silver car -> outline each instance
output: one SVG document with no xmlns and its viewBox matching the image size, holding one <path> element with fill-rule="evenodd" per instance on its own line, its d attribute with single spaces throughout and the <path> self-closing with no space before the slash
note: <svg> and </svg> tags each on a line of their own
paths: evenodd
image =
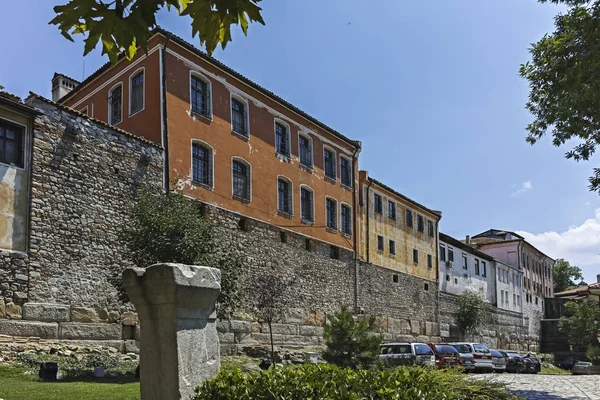
<svg viewBox="0 0 600 400">
<path fill-rule="evenodd" d="M 571 371 L 573 375 L 586 375 L 591 373 L 590 371 L 590 367 L 592 367 L 592 363 L 591 362 L 587 362 L 579 361 L 573 367 Z"/>
<path fill-rule="evenodd" d="M 492 357 L 492 365 L 494 372 L 502 372 L 506 371 L 507 364 L 506 361 L 504 354 L 499 351 L 495 350 L 490 350 L 490 353 Z"/>
<path fill-rule="evenodd" d="M 380 358 L 384 363 L 388 363 L 394 365 L 421 365 L 435 367 L 435 356 L 431 348 L 427 344 L 421 343 L 385 343 L 380 346 Z"/>
<path fill-rule="evenodd" d="M 463 354 L 472 354 L 474 365 L 473 370 L 478 371 L 487 372 L 491 372 L 493 369 L 492 357 L 489 349 L 484 345 L 480 343 L 467 343 L 462 342 L 458 343 L 452 343 L 450 344 L 458 350 L 462 357 Z"/>
</svg>

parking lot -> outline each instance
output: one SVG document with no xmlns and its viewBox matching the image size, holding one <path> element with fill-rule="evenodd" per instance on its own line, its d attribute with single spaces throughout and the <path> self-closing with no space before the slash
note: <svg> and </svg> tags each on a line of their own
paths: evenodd
<svg viewBox="0 0 600 400">
<path fill-rule="evenodd" d="M 485 376 L 508 384 L 510 390 L 517 395 L 525 399 L 532 400 L 600 400 L 600 392 L 599 388 L 600 376 L 544 375 L 512 374 L 486 374 Z"/>
</svg>

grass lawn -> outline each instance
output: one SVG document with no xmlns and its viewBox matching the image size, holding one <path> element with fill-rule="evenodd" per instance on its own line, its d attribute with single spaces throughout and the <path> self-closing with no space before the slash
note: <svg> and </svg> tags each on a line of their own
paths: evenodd
<svg viewBox="0 0 600 400">
<path fill-rule="evenodd" d="M 541 367 L 541 374 L 550 375 L 567 375 L 570 373 L 569 372 L 562 369 L 551 364 L 547 363 L 543 363 Z"/>
<path fill-rule="evenodd" d="M 139 400 L 140 396 L 139 382 L 125 381 L 121 378 L 88 380 L 84 381 L 71 381 L 45 382 L 39 381 L 36 374 L 24 375 L 28 369 L 5 365 L 0 365 L 0 399 L 7 400 L 102 400 L 106 399 L 117 400 Z"/>
</svg>

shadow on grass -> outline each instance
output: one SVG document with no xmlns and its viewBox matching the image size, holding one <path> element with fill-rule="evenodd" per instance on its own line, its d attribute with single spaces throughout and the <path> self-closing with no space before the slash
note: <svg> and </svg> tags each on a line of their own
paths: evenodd
<svg viewBox="0 0 600 400">
<path fill-rule="evenodd" d="M 126 384 L 139 382 L 139 379 L 129 375 L 127 376 L 108 377 L 100 378 L 95 378 L 92 376 L 65 376 L 60 379 L 52 381 L 48 381 L 40 379 L 36 379 L 37 382 L 50 384 L 57 383 L 63 383 L 82 382 L 87 383 L 110 384 Z"/>
<path fill-rule="evenodd" d="M 553 394 L 546 391 L 526 390 L 508 390 L 512 393 L 526 400 L 573 400 L 573 397 L 564 397 Z"/>
</svg>

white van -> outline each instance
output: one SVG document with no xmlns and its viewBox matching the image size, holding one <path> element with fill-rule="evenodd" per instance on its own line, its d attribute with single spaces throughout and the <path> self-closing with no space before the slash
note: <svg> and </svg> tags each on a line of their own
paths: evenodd
<svg viewBox="0 0 600 400">
<path fill-rule="evenodd" d="M 435 356 L 431 348 L 427 344 L 421 343 L 385 343 L 380 346 L 381 350 L 379 358 L 385 363 L 389 363 L 395 365 L 421 365 L 435 367 Z"/>
</svg>

